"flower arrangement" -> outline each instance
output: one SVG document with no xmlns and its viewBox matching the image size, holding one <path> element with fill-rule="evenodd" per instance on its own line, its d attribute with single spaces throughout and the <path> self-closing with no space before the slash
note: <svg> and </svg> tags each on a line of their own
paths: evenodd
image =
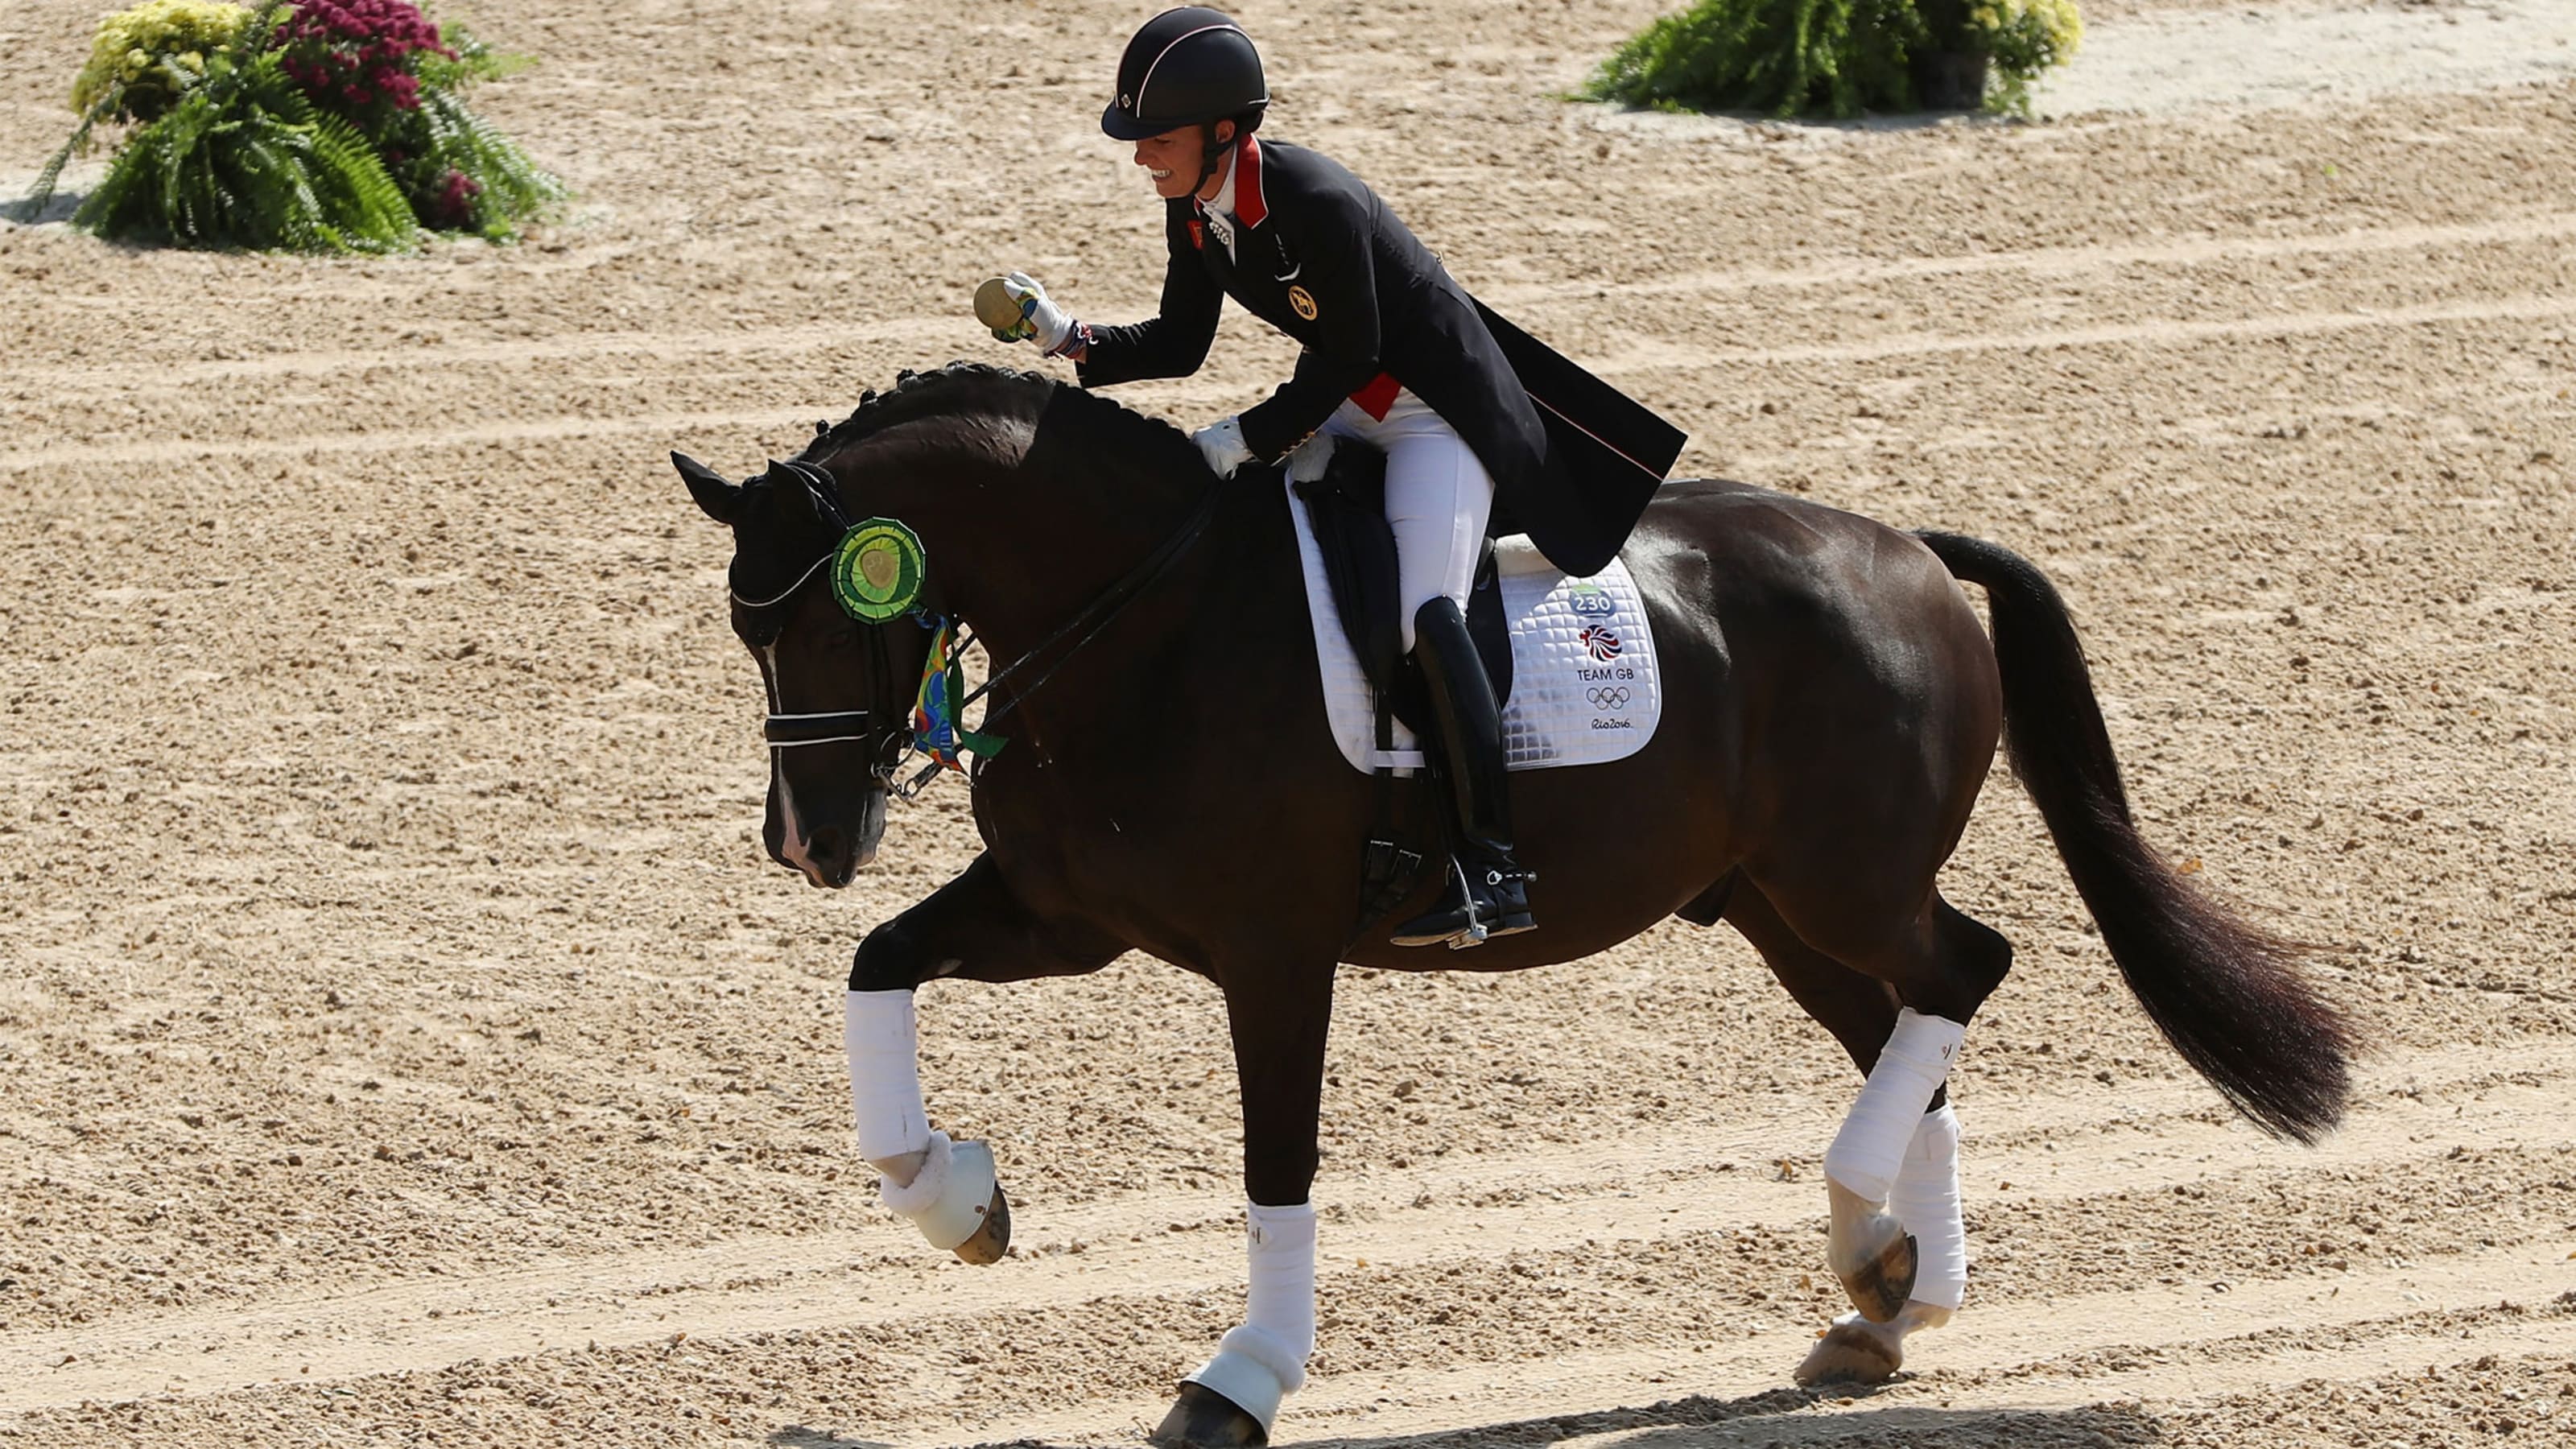
<svg viewBox="0 0 2576 1449">
<path fill-rule="evenodd" d="M 1656 19 L 1606 59 L 1579 93 L 1582 98 L 1667 110 L 1753 110 L 1781 116 L 1855 117 L 1866 111 L 1899 112 L 1920 109 L 1919 66 L 1939 52 L 1973 52 L 1988 57 L 1987 109 L 2027 112 L 2029 84 L 2043 68 L 2064 62 L 2081 36 L 2074 0 L 1696 0 L 1689 9 Z"/>
<path fill-rule="evenodd" d="M 465 87 L 516 68 L 457 27 L 437 28 L 412 0 L 264 0 L 254 10 L 213 0 L 150 0 L 106 20 L 73 95 L 82 123 L 39 178 L 22 214 L 33 217 L 49 198 L 63 166 L 101 124 L 131 124 L 107 177 L 73 215 L 74 224 L 107 237 L 174 244 L 336 252 L 404 249 L 432 230 L 507 240 L 564 194 L 560 185 L 462 103 Z"/>
</svg>

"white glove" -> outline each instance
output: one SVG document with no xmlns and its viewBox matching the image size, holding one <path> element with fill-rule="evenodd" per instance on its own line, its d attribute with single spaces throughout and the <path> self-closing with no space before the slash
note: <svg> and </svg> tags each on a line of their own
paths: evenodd
<svg viewBox="0 0 2576 1449">
<path fill-rule="evenodd" d="M 1335 447 L 1335 434 L 1319 431 L 1292 450 L 1286 462 L 1291 481 L 1305 483 L 1318 481 L 1325 475 Z"/>
<path fill-rule="evenodd" d="M 1030 339 L 1037 340 L 1045 351 L 1053 353 L 1061 349 L 1074 330 L 1076 322 L 1063 308 L 1049 299 L 1040 284 L 1024 273 L 1014 271 L 1003 279 L 1009 295 L 1019 308 L 1020 318 L 1011 325 L 991 328 L 995 340 L 1007 343 Z"/>
<path fill-rule="evenodd" d="M 1253 461 L 1253 454 L 1245 442 L 1239 418 L 1230 415 L 1191 434 L 1211 470 L 1221 479 L 1230 478 L 1243 466 Z"/>
</svg>

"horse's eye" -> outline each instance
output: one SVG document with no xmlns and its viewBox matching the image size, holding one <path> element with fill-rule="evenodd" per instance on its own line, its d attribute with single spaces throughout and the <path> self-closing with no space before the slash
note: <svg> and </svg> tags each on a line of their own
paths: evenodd
<svg viewBox="0 0 2576 1449">
<path fill-rule="evenodd" d="M 826 637 L 826 647 L 836 652 L 854 649 L 859 641 L 858 631 L 855 624 L 838 626 L 830 631 Z"/>
</svg>

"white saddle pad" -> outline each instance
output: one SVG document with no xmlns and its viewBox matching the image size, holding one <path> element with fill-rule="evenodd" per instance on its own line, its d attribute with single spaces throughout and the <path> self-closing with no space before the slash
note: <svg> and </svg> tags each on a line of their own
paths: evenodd
<svg viewBox="0 0 2576 1449">
<path fill-rule="evenodd" d="M 1524 535 L 1497 540 L 1497 568 L 1514 661 L 1514 682 L 1503 720 L 1508 767 L 1515 770 L 1612 762 L 1637 752 L 1651 738 L 1660 718 L 1661 700 L 1654 645 L 1641 597 L 1625 564 L 1614 559 L 1604 573 L 1573 579 L 1550 565 Z M 1342 755 L 1358 770 L 1416 770 L 1426 764 L 1414 732 L 1397 721 L 1388 752 L 1375 749 L 1374 693 L 1340 625 L 1306 506 L 1290 493 L 1329 724 Z"/>
</svg>

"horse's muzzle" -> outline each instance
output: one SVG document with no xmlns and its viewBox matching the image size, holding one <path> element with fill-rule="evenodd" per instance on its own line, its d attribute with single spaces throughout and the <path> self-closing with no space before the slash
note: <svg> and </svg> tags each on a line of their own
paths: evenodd
<svg viewBox="0 0 2576 1449">
<path fill-rule="evenodd" d="M 789 812 L 783 820 L 773 813 L 777 828 L 768 852 L 779 864 L 798 871 L 814 886 L 831 889 L 846 887 L 858 870 L 876 859 L 887 821 L 888 791 L 878 783 L 861 793 L 854 821 L 816 824 Z"/>
</svg>

